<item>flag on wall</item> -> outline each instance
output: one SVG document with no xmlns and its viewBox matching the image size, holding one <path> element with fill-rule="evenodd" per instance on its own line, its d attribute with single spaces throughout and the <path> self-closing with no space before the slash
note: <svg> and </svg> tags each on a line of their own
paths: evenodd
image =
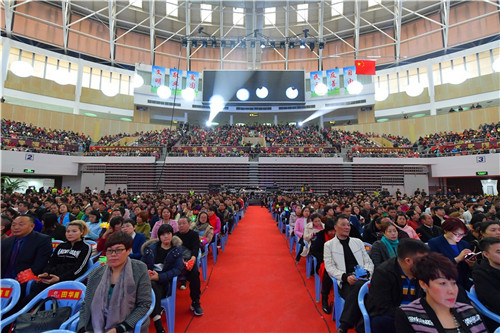
<svg viewBox="0 0 500 333">
<path fill-rule="evenodd" d="M 169 74 L 169 88 L 171 89 L 172 93 L 180 93 L 182 86 L 182 70 L 180 70 L 173 68 L 175 69 L 170 69 Z"/>
<path fill-rule="evenodd" d="M 352 67 L 345 67 L 343 68 L 344 84 L 345 91 L 347 92 L 347 86 L 352 82 L 357 80 L 357 78 L 355 66 L 350 66 Z"/>
<path fill-rule="evenodd" d="M 372 60 L 357 60 L 355 61 L 356 73 L 358 75 L 375 75 L 376 71 L 375 70 L 375 64 L 376 62 Z"/>
<path fill-rule="evenodd" d="M 331 69 L 326 71 L 327 80 L 328 94 L 328 95 L 332 95 L 339 94 L 340 90 L 340 84 L 339 79 L 340 81 L 339 74 L 339 70 L 338 68 L 336 69 Z"/>
<path fill-rule="evenodd" d="M 187 77 L 186 84 L 186 88 L 192 88 L 197 94 L 198 90 L 199 76 L 199 72 L 189 71 L 187 71 Z"/>
<path fill-rule="evenodd" d="M 321 71 L 318 71 L 314 72 L 310 72 L 311 93 L 311 97 L 315 97 L 320 96 L 315 93 L 315 88 L 318 84 L 323 82 L 323 72 Z"/>
<path fill-rule="evenodd" d="M 151 87 L 151 92 L 157 92 L 158 87 L 165 84 L 165 68 L 163 67 L 156 66 L 152 66 Z"/>
</svg>

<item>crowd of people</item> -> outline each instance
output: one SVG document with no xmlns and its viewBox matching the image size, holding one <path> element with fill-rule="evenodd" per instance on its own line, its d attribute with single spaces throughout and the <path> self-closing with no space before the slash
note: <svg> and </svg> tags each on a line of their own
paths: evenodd
<svg viewBox="0 0 500 333">
<path fill-rule="evenodd" d="M 336 153 L 340 154 L 343 148 L 347 149 L 346 156 L 350 161 L 354 157 L 397 157 L 401 158 L 432 157 L 495 153 L 500 151 L 500 123 L 481 125 L 477 130 L 467 129 L 460 133 L 450 132 L 443 132 L 426 135 L 413 143 L 406 137 L 387 134 L 364 133 L 347 131 L 338 129 L 321 129 L 317 126 L 273 125 L 218 126 L 211 128 L 184 125 L 174 130 L 167 129 L 129 134 L 124 133 L 103 137 L 94 145 L 89 137 L 72 132 L 43 129 L 22 123 L 2 119 L 2 149 L 32 152 L 53 153 L 80 153 L 92 156 L 160 156 L 162 147 L 173 156 L 233 157 L 260 156 L 288 156 L 329 157 Z M 207 152 L 185 150 L 181 147 L 215 147 L 250 148 L 251 152 L 245 149 L 227 151 Z M 110 150 L 110 145 L 126 136 L 137 136 L 138 140 L 125 147 L 117 146 Z M 265 146 L 258 144 L 243 144 L 243 139 L 253 137 L 264 138 Z M 374 138 L 383 137 L 392 143 L 394 147 L 380 147 Z M 301 147 L 306 149 L 297 152 L 285 151 L 289 147 Z M 329 149 L 329 151 L 307 151 L 308 146 L 318 149 Z M 277 147 L 284 148 L 284 151 L 268 150 Z M 128 149 L 129 145 L 138 149 Z M 50 145 L 40 144 L 44 141 Z M 22 138 L 24 140 L 11 140 Z M 32 140 L 26 143 L 26 139 Z"/>
<path fill-rule="evenodd" d="M 358 303 L 358 293 L 366 281 L 370 281 L 369 291 L 364 303 L 369 314 L 372 332 L 470 332 L 493 332 L 499 324 L 486 317 L 480 316 L 472 306 L 466 292 L 474 284 L 479 300 L 490 310 L 500 315 L 497 298 L 500 294 L 500 262 L 498 255 L 500 248 L 500 199 L 496 197 L 475 197 L 459 193 L 428 195 L 419 191 L 412 196 L 402 195 L 332 195 L 320 197 L 308 194 L 295 196 L 275 195 L 262 204 L 268 205 L 276 218 L 281 218 L 289 227 L 289 237 L 297 237 L 296 262 L 308 255 L 314 256 L 317 262 L 316 271 L 322 278 L 321 291 L 322 310 L 327 314 L 332 312 L 331 293 L 333 283 L 337 283 L 340 295 L 345 302 L 339 321 L 337 332 L 344 332 L 353 327 L 363 332 L 363 322 Z"/>
<path fill-rule="evenodd" d="M 119 189 L 114 193 L 87 189 L 83 192 L 74 194 L 70 191 L 28 191 L 24 194 L 16 193 L 3 195 L 1 200 L 2 278 L 16 278 L 25 286 L 26 281 L 19 279 L 23 272 L 30 270 L 37 279 L 28 292 L 24 286 L 21 301 L 6 316 L 16 313 L 34 297 L 49 286 L 58 282 L 74 280 L 85 273 L 92 256 L 101 253 L 107 258 L 106 264 L 94 269 L 88 277 L 85 302 L 80 314 L 78 330 L 83 332 L 96 327 L 104 327 L 106 331 L 115 328 L 117 332 L 125 332 L 133 329 L 136 322 L 145 315 L 151 304 L 151 288 L 157 300 L 151 318 L 157 332 L 165 332 L 161 319 L 162 310 L 160 300 L 168 295 L 173 277 L 177 276 L 181 282 L 180 289 L 190 288 L 191 309 L 198 317 L 204 313 L 201 306 L 200 273 L 196 264 L 200 251 L 207 256 L 205 244 L 215 243 L 216 235 L 230 234 L 233 227 L 235 215 L 245 207 L 246 196 L 223 195 L 145 193 L 138 195 Z M 53 252 L 52 240 L 62 241 Z M 88 244 L 87 239 L 97 243 L 94 249 Z"/>
</svg>

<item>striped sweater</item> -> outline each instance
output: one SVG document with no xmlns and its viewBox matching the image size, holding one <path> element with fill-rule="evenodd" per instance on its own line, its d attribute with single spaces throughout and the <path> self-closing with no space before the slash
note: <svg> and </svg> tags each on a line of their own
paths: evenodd
<svg viewBox="0 0 500 333">
<path fill-rule="evenodd" d="M 420 298 L 407 305 L 401 306 L 396 313 L 395 323 L 397 332 L 445 333 L 446 332 L 436 315 L 424 298 Z M 451 311 L 460 325 L 460 333 L 488 333 L 480 316 L 474 308 L 467 304 L 457 302 Z"/>
</svg>

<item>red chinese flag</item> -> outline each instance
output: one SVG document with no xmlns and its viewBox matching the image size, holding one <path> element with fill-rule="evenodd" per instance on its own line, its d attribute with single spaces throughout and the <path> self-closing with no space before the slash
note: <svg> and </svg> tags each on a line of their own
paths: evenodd
<svg viewBox="0 0 500 333">
<path fill-rule="evenodd" d="M 356 70 L 356 74 L 361 75 L 375 75 L 375 61 L 371 60 L 356 60 L 355 63 Z"/>
</svg>

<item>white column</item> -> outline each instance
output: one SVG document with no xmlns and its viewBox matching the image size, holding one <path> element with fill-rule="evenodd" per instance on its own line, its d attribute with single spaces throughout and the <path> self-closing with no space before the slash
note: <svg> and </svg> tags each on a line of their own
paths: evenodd
<svg viewBox="0 0 500 333">
<path fill-rule="evenodd" d="M 80 100 L 82 88 L 83 74 L 83 64 L 82 60 L 77 62 L 78 65 L 77 80 L 75 88 L 75 101 L 74 107 L 73 114 L 80 114 Z"/>
<path fill-rule="evenodd" d="M 324 121 L 323 116 L 322 114 L 319 118 L 319 127 L 320 129 L 324 129 Z"/>
<path fill-rule="evenodd" d="M 187 123 L 188 121 L 188 114 L 186 111 L 184 114 L 184 123 Z"/>
<path fill-rule="evenodd" d="M 278 125 L 278 115 L 276 114 L 274 114 L 274 125 Z"/>
<path fill-rule="evenodd" d="M 435 94 L 434 87 L 433 74 L 432 63 L 428 62 L 426 68 L 427 66 L 428 86 L 428 92 L 430 99 L 430 115 L 436 115 L 437 113 L 435 105 Z"/>
<path fill-rule="evenodd" d="M 230 118 L 229 119 L 230 125 L 233 125 L 233 114 L 230 114 Z"/>
<path fill-rule="evenodd" d="M 6 38 L 2 38 L 2 51 L 1 70 L 0 91 L 0 96 L 4 97 L 4 86 L 7 76 L 8 64 L 10 52 L 10 39 Z"/>
</svg>

